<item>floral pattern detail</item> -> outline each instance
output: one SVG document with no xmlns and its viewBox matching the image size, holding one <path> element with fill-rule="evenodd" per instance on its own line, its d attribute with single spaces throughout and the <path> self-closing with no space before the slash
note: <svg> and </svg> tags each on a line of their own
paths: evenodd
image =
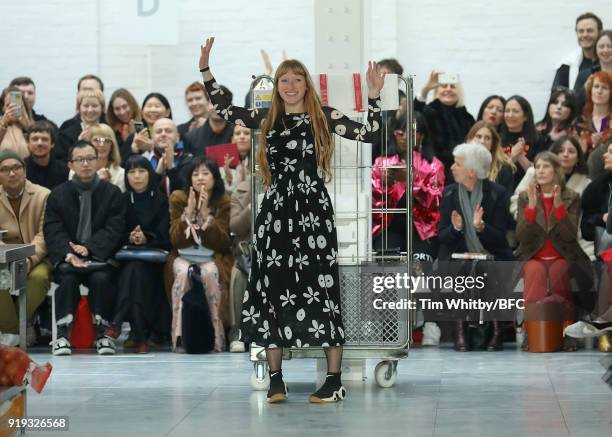
<svg viewBox="0 0 612 437">
<path fill-rule="evenodd" d="M 249 274 L 249 283 L 244 298 L 240 331 L 244 341 L 268 347 L 283 347 L 338 346 L 344 343 L 337 260 L 337 240 L 333 207 L 324 182 L 323 173 L 318 166 L 312 121 L 307 113 L 284 115 L 284 123 L 279 119 L 266 134 L 266 154 L 272 179 L 263 199 L 254 224 L 253 247 L 256 260 Z M 367 123 L 363 124 L 350 119 L 341 112 L 329 107 L 322 108 L 331 132 L 352 140 L 371 142 L 381 125 L 380 100 L 369 100 Z M 215 81 L 211 80 L 205 83 L 216 112 L 231 123 L 242 124 L 251 129 L 259 129 L 268 113 L 267 109 L 248 109 L 232 106 Z"/>
</svg>

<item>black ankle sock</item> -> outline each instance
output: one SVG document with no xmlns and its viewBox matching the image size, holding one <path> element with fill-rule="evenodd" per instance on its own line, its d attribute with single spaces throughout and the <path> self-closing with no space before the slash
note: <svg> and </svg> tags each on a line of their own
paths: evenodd
<svg viewBox="0 0 612 437">
<path fill-rule="evenodd" d="M 327 372 L 327 376 L 326 379 L 330 381 L 338 384 L 341 385 L 341 372 L 333 373 L 335 372 Z"/>
</svg>

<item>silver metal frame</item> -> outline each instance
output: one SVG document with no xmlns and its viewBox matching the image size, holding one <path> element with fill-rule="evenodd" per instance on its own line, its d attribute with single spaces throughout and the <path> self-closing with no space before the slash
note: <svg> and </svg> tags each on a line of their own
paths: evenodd
<svg viewBox="0 0 612 437">
<path fill-rule="evenodd" d="M 403 213 L 408 215 L 406 235 L 408 251 L 397 255 L 379 255 L 370 250 L 366 251 L 365 259 L 361 259 L 359 227 L 357 225 L 357 265 L 353 258 L 351 266 L 360 270 L 364 264 L 376 262 L 384 268 L 385 263 L 396 265 L 405 263 L 407 273 L 411 273 L 413 264 L 410 248 L 412 243 L 412 152 L 415 141 L 414 135 L 415 129 L 413 107 L 413 84 L 412 77 L 399 77 L 405 88 L 407 101 L 406 112 L 408 134 L 407 161 L 406 166 L 389 166 L 385 168 L 406 168 L 406 208 L 394 208 L 372 209 L 371 200 L 364 210 L 360 210 L 359 199 L 360 192 L 358 189 L 356 211 L 342 211 L 343 214 L 362 214 L 366 210 L 368 215 L 368 236 L 371 245 L 371 217 L 374 212 L 395 213 Z M 387 365 L 383 378 L 389 381 L 396 376 L 398 360 L 407 356 L 412 334 L 411 323 L 416 311 L 405 310 L 405 341 L 394 345 L 367 345 L 346 343 L 343 348 L 343 359 L 381 359 L 380 365 Z M 262 189 L 260 181 L 255 176 L 257 168 L 255 156 L 258 145 L 258 131 L 252 131 L 251 164 L 251 196 L 253 213 L 251 223 L 252 236 L 255 232 L 255 219 L 259 209 L 258 194 Z M 261 385 L 267 378 L 267 366 L 264 348 L 252 348 L 251 359 L 254 364 L 254 376 Z M 310 347 L 308 348 L 283 348 L 283 359 L 300 358 L 325 358 L 323 347 Z M 333 171 L 355 170 L 355 181 L 363 182 L 363 172 L 371 172 L 373 165 L 360 165 L 362 149 L 360 141 L 356 147 L 357 153 L 356 165 L 334 165 Z M 251 93 L 262 80 L 274 81 L 271 76 L 262 75 L 255 78 L 251 85 Z M 387 124 L 383 123 L 381 132 L 385 156 L 387 151 Z M 336 206 L 338 195 L 334 181 L 333 193 L 334 211 L 338 214 Z M 342 257 L 338 253 L 338 264 L 342 276 Z M 334 153 L 334 164 L 337 162 L 337 153 Z M 255 107 L 254 94 L 251 103 Z M 406 297 L 410 300 L 410 293 L 406 292 Z M 371 184 L 369 176 L 366 181 Z"/>
</svg>

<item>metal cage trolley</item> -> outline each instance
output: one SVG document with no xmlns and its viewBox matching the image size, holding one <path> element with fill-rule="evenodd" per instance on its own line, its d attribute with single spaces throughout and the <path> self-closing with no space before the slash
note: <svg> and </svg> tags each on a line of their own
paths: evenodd
<svg viewBox="0 0 612 437">
<path fill-rule="evenodd" d="M 391 387 L 396 383 L 398 360 L 407 357 L 411 338 L 411 321 L 415 312 L 407 309 L 379 312 L 372 308 L 374 277 L 392 273 L 410 273 L 412 266 L 410 251 L 412 239 L 412 151 L 414 143 L 414 119 L 412 106 L 413 92 L 412 78 L 397 76 L 398 91 L 400 83 L 407 99 L 406 111 L 408 140 L 406 164 L 384 167 L 385 169 L 398 168 L 406 169 L 406 208 L 400 208 L 384 208 L 373 209 L 371 176 L 373 168 L 371 146 L 363 143 L 341 139 L 335 135 L 335 151 L 332 164 L 333 179 L 326 185 L 333 204 L 338 240 L 338 259 L 341 301 L 346 342 L 343 348 L 343 360 L 378 359 L 374 374 L 376 383 L 381 387 Z M 385 247 L 377 253 L 372 248 L 372 218 L 375 213 L 407 215 L 406 226 L 407 252 L 388 252 Z M 264 348 L 252 344 L 250 356 L 253 366 L 250 385 L 257 390 L 266 390 L 269 384 L 268 368 Z M 266 107 L 264 102 L 271 100 L 273 78 L 263 75 L 255 78 L 251 85 L 251 101 L 254 108 Z M 296 348 L 284 348 L 283 359 L 302 358 L 326 358 L 322 347 Z M 253 210 L 251 229 L 253 236 L 255 219 L 263 196 L 263 187 L 257 177 L 251 177 L 252 205 L 258 205 Z M 407 289 L 386 289 L 377 296 L 386 301 L 408 301 L 411 295 Z M 384 117 L 380 135 L 384 153 L 387 148 L 389 125 L 396 117 Z M 258 145 L 258 130 L 253 135 L 250 161 L 252 176 L 256 172 L 255 158 Z"/>
</svg>

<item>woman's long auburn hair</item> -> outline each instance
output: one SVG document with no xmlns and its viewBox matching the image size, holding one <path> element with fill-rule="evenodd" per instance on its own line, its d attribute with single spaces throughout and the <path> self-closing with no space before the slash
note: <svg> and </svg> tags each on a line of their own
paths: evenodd
<svg viewBox="0 0 612 437">
<path fill-rule="evenodd" d="M 587 81 L 585 85 L 585 92 L 586 96 L 585 103 L 583 110 L 583 117 L 589 119 L 587 123 L 585 120 L 585 125 L 588 125 L 590 130 L 590 119 L 593 114 L 594 105 L 592 99 L 592 90 L 595 80 L 597 80 L 601 83 L 606 85 L 612 90 L 612 73 L 605 71 L 600 71 L 591 75 Z M 609 99 L 609 109 L 608 107 L 609 114 L 612 110 L 612 91 Z"/>
<path fill-rule="evenodd" d="M 510 166 L 513 174 L 516 172 L 517 168 L 510 158 L 504 153 L 500 145 L 501 141 L 500 137 L 495 127 L 491 124 L 482 120 L 480 120 L 474 124 L 468 133 L 465 141 L 473 141 L 476 134 L 481 128 L 486 128 L 490 132 L 492 139 L 491 149 L 492 161 L 488 177 L 490 181 L 495 182 L 500 170 L 505 164 Z"/>
<path fill-rule="evenodd" d="M 328 123 L 322 108 L 322 104 L 307 69 L 299 60 L 286 60 L 277 67 L 274 79 L 274 88 L 271 107 L 267 116 L 262 124 L 257 154 L 258 172 L 264 186 L 270 186 L 272 178 L 266 154 L 267 134 L 283 115 L 285 111 L 284 103 L 278 91 L 278 84 L 280 77 L 289 72 L 304 77 L 306 84 L 306 90 L 304 98 L 304 108 L 310 119 L 311 127 L 315 141 L 315 149 L 317 164 L 322 171 L 326 182 L 331 178 L 331 161 L 334 145 Z"/>
</svg>

